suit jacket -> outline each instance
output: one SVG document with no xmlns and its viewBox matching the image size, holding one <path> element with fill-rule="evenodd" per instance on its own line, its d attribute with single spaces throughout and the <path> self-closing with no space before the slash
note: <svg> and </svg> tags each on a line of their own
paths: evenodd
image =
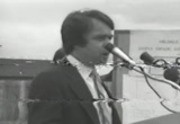
<svg viewBox="0 0 180 124">
<path fill-rule="evenodd" d="M 84 81 L 75 67 L 74 67 L 69 64 L 60 63 L 60 64 L 48 71 L 42 73 L 37 76 L 32 83 L 30 88 L 29 97 L 30 101 L 28 104 L 28 108 L 29 112 L 28 117 L 28 124 L 100 124 L 98 117 L 98 115 L 94 106 L 93 105 L 93 99 L 91 94 L 89 90 Z M 113 124 L 120 124 L 120 120 L 118 116 L 117 112 L 114 108 L 114 105 L 112 105 L 113 113 Z"/>
</svg>

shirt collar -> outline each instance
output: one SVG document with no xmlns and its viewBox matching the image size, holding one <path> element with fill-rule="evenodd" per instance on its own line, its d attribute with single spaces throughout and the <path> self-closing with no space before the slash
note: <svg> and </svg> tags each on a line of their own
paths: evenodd
<svg viewBox="0 0 180 124">
<path fill-rule="evenodd" d="M 68 54 L 67 58 L 70 63 L 75 67 L 79 70 L 78 71 L 86 77 L 88 78 L 90 75 L 93 69 L 94 68 L 89 67 L 85 65 L 74 57 L 75 56 L 69 55 Z"/>
</svg>

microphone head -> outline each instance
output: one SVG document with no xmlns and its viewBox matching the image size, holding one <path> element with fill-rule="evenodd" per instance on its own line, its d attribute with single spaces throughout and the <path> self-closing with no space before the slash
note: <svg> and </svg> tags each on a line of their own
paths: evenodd
<svg viewBox="0 0 180 124">
<path fill-rule="evenodd" d="M 109 43 L 108 43 L 104 45 L 104 47 L 107 51 L 112 52 L 112 50 L 113 50 L 115 46 L 113 44 Z"/>
<path fill-rule="evenodd" d="M 164 74 L 164 78 L 171 81 L 176 82 L 179 80 L 180 76 L 180 74 L 177 68 L 175 67 L 171 67 L 173 68 L 167 69 L 165 70 L 163 76 Z"/>
<path fill-rule="evenodd" d="M 148 65 L 152 65 L 155 59 L 147 52 L 145 52 L 141 54 L 140 59 L 144 61 L 144 63 Z"/>
</svg>

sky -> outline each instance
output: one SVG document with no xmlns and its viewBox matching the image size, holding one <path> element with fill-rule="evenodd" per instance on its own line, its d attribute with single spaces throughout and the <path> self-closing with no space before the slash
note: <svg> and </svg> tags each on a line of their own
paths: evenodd
<svg viewBox="0 0 180 124">
<path fill-rule="evenodd" d="M 63 20 L 68 13 L 72 11 L 87 8 L 98 9 L 104 12 L 110 16 L 115 22 L 116 30 L 122 30 L 126 29 L 131 30 L 136 30 L 165 29 L 172 30 L 180 28 L 180 0 L 0 0 L 0 58 L 29 59 L 52 59 L 53 56 L 56 50 L 61 47 L 61 43 L 60 28 Z"/>
</svg>

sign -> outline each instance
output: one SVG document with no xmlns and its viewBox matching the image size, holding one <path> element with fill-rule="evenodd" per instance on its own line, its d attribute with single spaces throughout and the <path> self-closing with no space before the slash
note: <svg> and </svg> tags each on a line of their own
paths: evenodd
<svg viewBox="0 0 180 124">
<path fill-rule="evenodd" d="M 130 55 L 133 59 L 138 60 L 140 55 L 144 52 L 146 51 L 147 52 L 151 55 L 156 58 L 168 59 L 175 58 L 180 56 L 180 31 L 178 30 L 160 30 L 162 31 L 155 30 L 156 31 L 152 30 L 148 31 L 131 31 L 130 34 Z"/>
</svg>

